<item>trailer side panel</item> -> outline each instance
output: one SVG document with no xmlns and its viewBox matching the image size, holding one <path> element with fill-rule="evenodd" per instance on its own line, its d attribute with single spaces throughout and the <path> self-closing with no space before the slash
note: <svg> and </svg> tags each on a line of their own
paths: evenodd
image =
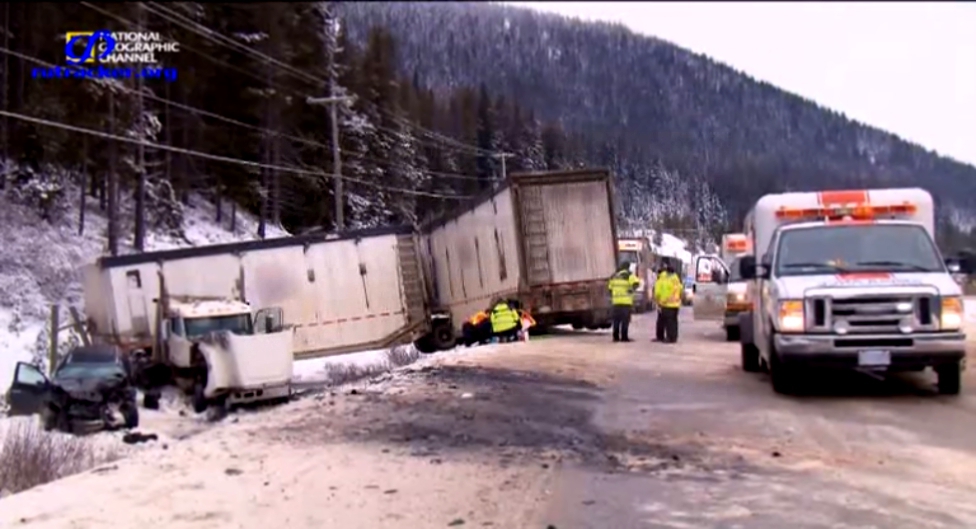
<svg viewBox="0 0 976 529">
<path fill-rule="evenodd" d="M 436 302 L 439 307 L 450 311 L 455 326 L 459 326 L 473 313 L 487 308 L 494 298 L 501 296 L 516 296 L 520 278 L 520 270 L 518 258 L 518 241 L 510 189 L 506 188 L 471 210 L 431 230 L 429 235 L 430 245 L 430 258 L 436 284 Z"/>
</svg>

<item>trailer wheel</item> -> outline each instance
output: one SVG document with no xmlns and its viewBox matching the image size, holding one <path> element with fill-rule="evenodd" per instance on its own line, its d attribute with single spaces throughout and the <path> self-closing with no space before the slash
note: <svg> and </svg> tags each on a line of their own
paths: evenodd
<svg viewBox="0 0 976 529">
<path fill-rule="evenodd" d="M 432 344 L 436 350 L 441 351 L 449 350 L 455 347 L 457 340 L 452 324 L 448 322 L 435 325 L 431 333 Z"/>
<path fill-rule="evenodd" d="M 434 353 L 438 351 L 432 342 L 431 335 L 428 334 L 421 337 L 414 342 L 414 345 L 419 352 L 423 354 L 430 354 Z"/>
</svg>

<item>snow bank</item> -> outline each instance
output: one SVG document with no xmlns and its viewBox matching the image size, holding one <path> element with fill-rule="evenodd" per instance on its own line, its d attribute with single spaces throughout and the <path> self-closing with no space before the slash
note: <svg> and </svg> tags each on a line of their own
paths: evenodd
<svg viewBox="0 0 976 529">
<path fill-rule="evenodd" d="M 386 362 L 387 349 L 366 351 L 316 359 L 300 360 L 295 362 L 293 368 L 293 382 L 327 381 L 329 366 L 352 365 L 363 368 Z"/>
<path fill-rule="evenodd" d="M 0 243 L 0 394 L 4 393 L 11 382 L 16 362 L 44 359 L 48 340 L 46 323 L 52 303 L 82 307 L 82 293 L 78 268 L 93 261 L 107 249 L 107 218 L 99 208 L 97 199 L 87 198 L 83 236 L 78 234 L 79 210 L 74 200 L 56 222 L 43 221 L 36 211 L 13 202 L 5 195 L 0 197 L 0 223 L 3 227 Z M 223 222 L 216 223 L 216 207 L 201 196 L 191 196 L 189 203 L 184 209 L 184 237 L 147 233 L 146 248 L 150 251 L 257 239 L 257 219 L 238 211 L 235 229 L 231 231 L 230 207 L 225 208 Z M 123 221 L 120 253 L 132 253 L 131 229 Z M 268 238 L 288 236 L 284 230 L 269 226 L 266 233 Z M 68 196 L 78 196 L 78 188 L 69 185 Z M 65 333 L 64 342 L 70 339 L 69 333 Z M 62 321 L 68 316 L 65 310 Z"/>
</svg>

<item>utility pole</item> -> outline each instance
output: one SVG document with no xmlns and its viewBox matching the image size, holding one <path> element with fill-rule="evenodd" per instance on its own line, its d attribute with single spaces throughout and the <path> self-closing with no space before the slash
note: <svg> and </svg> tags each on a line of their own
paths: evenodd
<svg viewBox="0 0 976 529">
<path fill-rule="evenodd" d="M 511 153 L 499 153 L 492 155 L 492 157 L 500 159 L 501 167 L 501 176 L 503 181 L 507 179 L 506 159 L 515 156 Z"/>
<path fill-rule="evenodd" d="M 354 96 L 336 96 L 333 82 L 332 96 L 323 98 L 307 98 L 306 102 L 311 105 L 330 104 L 330 116 L 332 136 L 334 194 L 336 231 L 343 231 L 345 227 L 344 219 L 343 192 L 341 169 L 341 160 L 339 142 L 339 134 L 337 104 L 356 100 Z"/>
<path fill-rule="evenodd" d="M 144 103 L 143 92 L 144 86 L 141 72 L 137 72 L 137 109 L 136 124 L 138 132 L 138 137 L 142 140 L 137 146 L 137 179 L 134 245 L 136 251 L 143 252 L 145 247 L 146 221 L 145 203 L 146 191 L 145 146 L 142 142 L 146 141 L 144 115 Z M 145 22 L 145 12 L 142 2 L 137 4 L 138 16 L 138 30 L 143 31 Z"/>
</svg>

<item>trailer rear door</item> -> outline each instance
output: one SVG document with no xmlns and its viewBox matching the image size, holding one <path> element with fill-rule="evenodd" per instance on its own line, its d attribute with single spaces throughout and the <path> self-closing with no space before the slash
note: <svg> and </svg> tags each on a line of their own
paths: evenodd
<svg viewBox="0 0 976 529">
<path fill-rule="evenodd" d="M 557 173 L 535 173 L 512 176 L 522 235 L 523 255 L 527 282 L 531 286 L 605 279 L 611 276 L 616 268 L 617 252 L 611 195 L 609 173 L 605 171 L 578 171 Z"/>
</svg>

